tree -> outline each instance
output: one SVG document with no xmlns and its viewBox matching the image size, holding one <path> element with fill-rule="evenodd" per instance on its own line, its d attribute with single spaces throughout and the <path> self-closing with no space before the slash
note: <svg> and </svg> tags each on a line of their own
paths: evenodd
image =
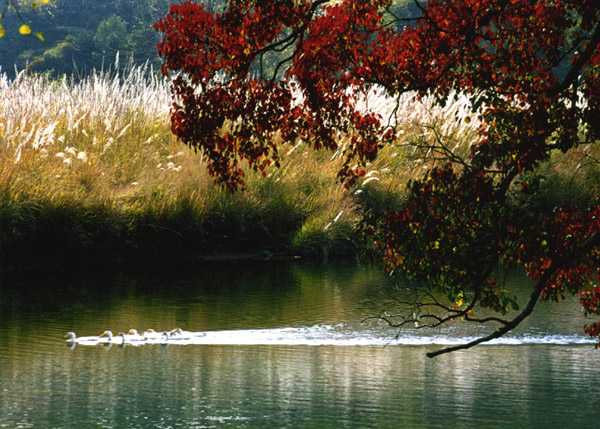
<svg viewBox="0 0 600 429">
<path fill-rule="evenodd" d="M 115 14 L 113 14 L 100 22 L 93 38 L 93 40 L 96 46 L 102 53 L 110 58 L 114 57 L 121 48 L 127 48 L 127 43 L 125 42 L 128 37 L 128 30 L 126 22 L 121 18 Z"/>
<path fill-rule="evenodd" d="M 244 185 L 241 161 L 258 171 L 279 162 L 277 141 L 303 140 L 318 149 L 338 150 L 337 137 L 341 132 L 351 137 L 338 178 L 350 189 L 382 147 L 400 138 L 386 119 L 358 108 L 359 99 L 375 87 L 393 100 L 408 91 L 435 95 L 442 105 L 454 88 L 469 96 L 482 124 L 467 158 L 456 155 L 442 140 L 428 148 L 438 154 L 437 166 L 410 181 L 403 206 L 397 210 L 367 215 L 361 226 L 362 240 L 392 274 L 399 272 L 425 285 L 431 292 L 444 292 L 451 306 L 437 300 L 416 305 L 443 311 L 422 313 L 420 320 L 434 326 L 458 318 L 481 323 L 498 323 L 496 332 L 468 343 L 431 352 L 429 356 L 470 347 L 505 334 L 527 317 L 540 299 L 558 300 L 578 292 L 586 315 L 600 315 L 600 288 L 593 283 L 600 280 L 600 202 L 597 196 L 582 202 L 542 203 L 539 196 L 540 166 L 558 151 L 567 153 L 582 144 L 596 145 L 600 131 L 600 4 L 590 0 L 467 0 L 412 2 L 421 15 L 406 19 L 395 15 L 390 0 L 267 0 L 230 0 L 228 10 L 216 15 L 191 2 L 171 6 L 170 13 L 154 26 L 165 35 L 157 50 L 164 59 L 163 74 L 173 73 L 172 131 L 185 143 L 202 151 L 211 174 L 232 192 Z M 522 310 L 496 277 L 497 266 L 525 268 L 533 284 L 530 298 Z M 267 54 L 292 49 L 268 76 L 260 65 Z M 600 339 L 600 322 L 589 323 L 584 332 Z M 499 312 L 497 316 L 478 318 L 475 312 L 482 307 Z M 515 318 L 504 317 L 511 307 L 520 311 Z M 398 326 L 413 320 L 409 317 L 389 323 Z"/>
</svg>

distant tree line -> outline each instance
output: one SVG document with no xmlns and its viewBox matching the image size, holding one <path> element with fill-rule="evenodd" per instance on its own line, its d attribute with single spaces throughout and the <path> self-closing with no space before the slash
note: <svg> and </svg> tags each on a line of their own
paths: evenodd
<svg viewBox="0 0 600 429">
<path fill-rule="evenodd" d="M 181 0 L 52 0 L 37 8 L 33 2 L 17 1 L 18 13 L 9 9 L 0 20 L 5 34 L 0 40 L 0 70 L 14 77 L 15 69 L 49 73 L 55 77 L 65 74 L 70 75 L 74 73 L 86 74 L 94 70 L 111 67 L 118 51 L 121 59 L 131 59 L 135 65 L 149 61 L 158 67 L 160 60 L 157 55 L 156 46 L 163 36 L 153 29 L 153 24 L 168 13 L 171 4 L 184 2 Z M 396 0 L 390 9 L 391 15 L 404 18 L 418 15 L 419 11 L 412 0 Z M 230 0 L 205 0 L 196 3 L 204 3 L 206 8 L 213 12 L 220 12 L 228 6 Z M 265 71 L 271 71 L 280 59 L 276 55 L 265 59 Z M 23 35 L 18 30 L 25 23 L 31 28 L 31 34 Z M 399 21 L 393 25 L 405 25 L 405 21 Z M 43 35 L 44 42 L 39 39 L 35 34 Z M 284 56 L 287 52 L 282 52 L 279 56 Z"/>
<path fill-rule="evenodd" d="M 84 73 L 113 64 L 117 52 L 123 57 L 131 58 L 134 63 L 142 63 L 148 60 L 157 63 L 156 45 L 162 37 L 151 27 L 155 22 L 167 13 L 174 0 L 53 0 L 39 8 L 33 8 L 23 4 L 18 13 L 9 9 L 2 19 L 4 35 L 0 40 L 0 65 L 3 71 L 10 75 L 14 74 L 15 66 L 19 70 L 27 69 L 38 72 L 48 72 L 56 76 L 78 72 Z M 31 28 L 32 34 L 24 35 L 19 32 L 19 27 L 25 23 Z M 34 36 L 37 32 L 43 34 L 44 42 Z"/>
</svg>

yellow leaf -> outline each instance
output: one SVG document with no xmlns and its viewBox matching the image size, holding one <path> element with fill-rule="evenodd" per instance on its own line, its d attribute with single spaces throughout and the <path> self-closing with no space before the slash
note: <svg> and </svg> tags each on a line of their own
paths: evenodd
<svg viewBox="0 0 600 429">
<path fill-rule="evenodd" d="M 40 32 L 36 33 L 35 32 L 35 36 L 37 36 L 41 41 L 45 41 L 45 39 L 42 33 Z"/>
<path fill-rule="evenodd" d="M 49 0 L 41 0 L 42 2 L 42 3 L 46 4 L 49 3 Z"/>
<path fill-rule="evenodd" d="M 5 35 L 5 31 L 2 25 L 0 23 L 0 38 L 4 36 Z"/>
<path fill-rule="evenodd" d="M 23 35 L 27 35 L 31 34 L 31 29 L 28 25 L 24 24 L 19 27 L 19 33 Z"/>
</svg>

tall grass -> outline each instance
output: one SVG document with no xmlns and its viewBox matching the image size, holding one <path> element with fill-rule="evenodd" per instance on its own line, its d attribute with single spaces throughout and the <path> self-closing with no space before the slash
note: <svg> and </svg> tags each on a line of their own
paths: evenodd
<svg viewBox="0 0 600 429">
<path fill-rule="evenodd" d="M 54 82 L 43 75 L 19 74 L 14 81 L 0 76 L 0 256 L 3 264 L 36 265 L 74 257 L 84 260 L 109 256 L 113 260 L 200 256 L 228 253 L 270 252 L 280 254 L 310 254 L 331 252 L 333 248 L 346 249 L 348 238 L 338 231 L 348 231 L 357 218 L 354 202 L 334 180 L 335 161 L 320 160 L 312 151 L 301 150 L 291 151 L 281 170 L 272 169 L 264 180 L 249 171 L 247 192 L 231 195 L 213 184 L 199 155 L 175 140 L 170 131 L 168 82 L 155 76 L 152 69 L 131 68 L 125 75 L 102 71 L 83 79 L 65 78 Z M 322 243 L 306 244 L 300 236 L 307 233 L 304 225 L 321 225 Z M 335 228 L 323 228 L 340 213 Z"/>
<path fill-rule="evenodd" d="M 231 195 L 214 185 L 199 155 L 176 140 L 170 132 L 168 83 L 147 67 L 131 68 L 123 74 L 103 70 L 82 79 L 65 77 L 54 81 L 45 76 L 19 73 L 13 81 L 0 74 L 0 246 L 0 265 L 36 265 L 64 263 L 68 260 L 91 261 L 119 261 L 173 258 L 206 257 L 222 254 L 279 254 L 324 257 L 353 251 L 348 236 L 364 210 L 381 210 L 399 203 L 407 179 L 433 165 L 448 151 L 467 157 L 469 142 L 476 138 L 477 118 L 470 113 L 467 97 L 455 93 L 443 110 L 436 106 L 432 97 L 418 99 L 409 93 L 393 100 L 372 91 L 360 103 L 360 109 L 377 111 L 396 128 L 397 142 L 384 148 L 361 182 L 349 193 L 334 178 L 340 166 L 345 137 L 341 137 L 338 153 L 316 152 L 303 145 L 281 144 L 282 168 L 269 168 L 265 178 L 248 170 L 246 193 Z"/>
</svg>

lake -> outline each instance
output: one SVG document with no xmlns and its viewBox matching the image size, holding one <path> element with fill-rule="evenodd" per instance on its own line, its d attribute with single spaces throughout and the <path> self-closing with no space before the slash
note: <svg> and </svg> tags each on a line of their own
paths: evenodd
<svg viewBox="0 0 600 429">
<path fill-rule="evenodd" d="M 417 293 L 406 285 L 393 285 L 380 271 L 347 263 L 314 265 L 296 262 L 206 263 L 196 267 L 83 273 L 72 267 L 62 272 L 11 273 L 0 276 L 0 427 L 198 428 L 223 427 L 246 428 L 343 428 L 445 428 L 452 427 L 587 428 L 600 427 L 600 353 L 582 332 L 583 316 L 576 297 L 560 304 L 542 303 L 524 325 L 499 342 L 429 359 L 424 353 L 489 332 L 491 329 L 458 321 L 433 331 L 410 327 L 398 331 L 367 317 L 394 310 L 394 299 Z M 207 333 L 194 344 L 169 344 L 70 346 L 62 337 L 71 330 L 79 336 L 138 329 L 170 330 L 176 327 Z M 526 297 L 529 287 L 522 274 L 509 278 L 511 289 Z"/>
</svg>

